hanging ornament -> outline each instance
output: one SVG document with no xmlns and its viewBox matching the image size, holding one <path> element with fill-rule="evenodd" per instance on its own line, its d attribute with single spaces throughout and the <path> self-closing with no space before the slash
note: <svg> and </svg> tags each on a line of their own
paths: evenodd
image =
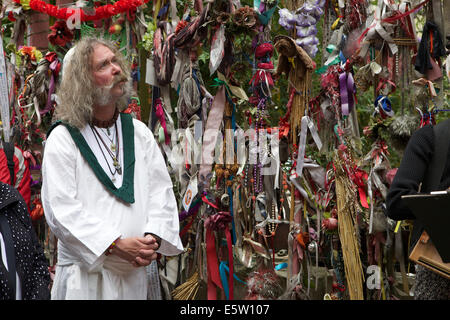
<svg viewBox="0 0 450 320">
<path fill-rule="evenodd" d="M 116 24 L 111 25 L 109 29 L 108 28 L 108 33 L 111 34 L 116 34 L 116 35 L 121 33 L 122 29 L 122 26 L 121 25 L 116 23 Z"/>
<path fill-rule="evenodd" d="M 338 226 L 338 220 L 332 217 L 325 219 L 322 222 L 322 227 L 327 230 L 332 231 L 332 230 L 336 230 Z"/>
</svg>

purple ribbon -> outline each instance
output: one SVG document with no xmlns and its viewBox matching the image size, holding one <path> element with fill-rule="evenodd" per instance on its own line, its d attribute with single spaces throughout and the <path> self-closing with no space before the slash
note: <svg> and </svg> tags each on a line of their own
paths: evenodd
<svg viewBox="0 0 450 320">
<path fill-rule="evenodd" d="M 184 220 L 188 217 L 196 213 L 200 207 L 202 203 L 202 201 L 198 201 L 194 206 L 191 206 L 187 212 L 184 209 L 179 215 L 179 221 L 183 221 Z"/>
<path fill-rule="evenodd" d="M 339 75 L 340 89 L 340 93 L 342 113 L 344 116 L 348 116 L 353 107 L 354 103 L 353 95 L 356 91 L 354 81 L 351 72 L 348 73 L 344 72 Z"/>
<path fill-rule="evenodd" d="M 51 71 L 51 76 L 48 93 L 47 102 L 45 109 L 41 110 L 40 111 L 41 116 L 42 115 L 50 111 L 53 105 L 52 106 L 52 101 L 51 97 L 54 92 L 55 88 L 55 71 L 57 67 L 59 62 L 57 58 L 54 61 L 50 63 L 49 68 Z"/>
</svg>

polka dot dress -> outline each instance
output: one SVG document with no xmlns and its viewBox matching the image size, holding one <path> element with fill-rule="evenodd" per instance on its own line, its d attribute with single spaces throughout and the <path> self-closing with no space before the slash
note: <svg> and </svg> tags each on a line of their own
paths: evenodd
<svg viewBox="0 0 450 320">
<path fill-rule="evenodd" d="M 33 228 L 26 204 L 18 191 L 9 185 L 0 182 L 0 214 L 6 216 L 10 226 L 13 240 L 16 259 L 16 271 L 19 276 L 21 285 L 22 299 L 27 300 L 46 299 L 50 298 L 49 286 L 50 280 L 48 269 L 48 264 Z M 8 286 L 7 277 L 0 268 L 0 300 L 16 298 L 12 295 L 13 291 Z"/>
<path fill-rule="evenodd" d="M 416 278 L 415 283 L 414 298 L 417 300 L 450 300 L 450 279 L 447 279 L 432 271 L 420 265 L 416 265 Z"/>
</svg>

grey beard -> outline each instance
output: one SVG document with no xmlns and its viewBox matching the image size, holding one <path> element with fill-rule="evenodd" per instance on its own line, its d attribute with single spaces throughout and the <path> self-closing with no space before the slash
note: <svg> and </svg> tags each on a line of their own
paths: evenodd
<svg viewBox="0 0 450 320">
<path fill-rule="evenodd" d="M 93 95 L 94 103 L 100 105 L 105 105 L 109 103 L 112 99 L 112 96 L 110 92 L 111 88 L 113 87 L 115 83 L 111 84 L 112 85 L 101 87 L 96 87 L 94 90 Z"/>
<path fill-rule="evenodd" d="M 111 95 L 110 91 L 112 88 L 116 83 L 117 82 L 113 82 L 111 85 L 102 87 L 97 87 L 94 89 L 93 96 L 94 103 L 100 105 L 105 105 L 111 102 L 112 101 L 114 101 L 114 97 Z M 122 97 L 127 96 L 131 96 L 132 88 L 132 81 L 131 79 L 125 83 L 122 88 L 123 92 L 123 93 Z"/>
</svg>

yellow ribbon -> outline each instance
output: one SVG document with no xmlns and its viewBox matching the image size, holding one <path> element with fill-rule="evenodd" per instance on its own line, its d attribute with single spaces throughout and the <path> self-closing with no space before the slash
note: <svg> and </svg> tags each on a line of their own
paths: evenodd
<svg viewBox="0 0 450 320">
<path fill-rule="evenodd" d="M 341 16 L 338 8 L 337 5 L 334 9 L 338 17 L 333 23 L 331 27 L 332 31 L 333 30 L 336 28 L 340 21 L 342 16 Z"/>
<path fill-rule="evenodd" d="M 161 5 L 161 0 L 157 0 L 156 4 L 155 2 L 154 5 L 154 17 L 153 19 L 155 22 L 156 25 L 157 17 L 157 16 L 159 12 Z"/>
<path fill-rule="evenodd" d="M 288 57 L 288 60 L 292 65 L 295 70 L 295 63 L 294 62 L 295 56 L 291 57 Z"/>
<path fill-rule="evenodd" d="M 401 224 L 402 221 L 398 221 L 395 228 L 394 233 L 397 233 Z"/>
</svg>

